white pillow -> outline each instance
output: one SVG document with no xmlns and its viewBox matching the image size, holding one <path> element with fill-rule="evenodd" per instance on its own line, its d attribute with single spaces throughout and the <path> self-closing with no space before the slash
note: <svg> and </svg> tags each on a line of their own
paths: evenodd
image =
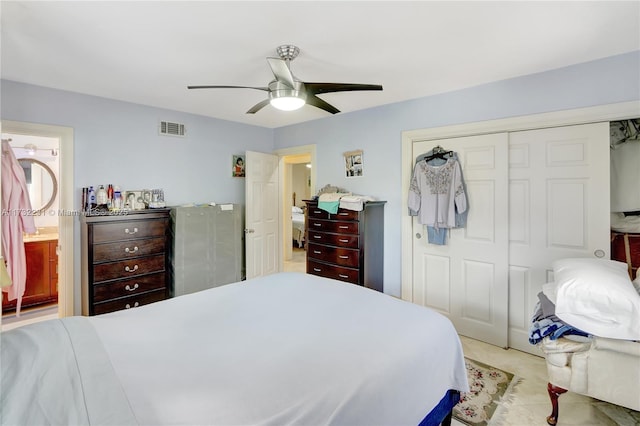
<svg viewBox="0 0 640 426">
<path fill-rule="evenodd" d="M 294 206 L 292 206 L 292 213 L 303 213 L 303 211 L 300 207 Z"/>
<path fill-rule="evenodd" d="M 598 336 L 616 339 L 640 340 L 640 296 L 636 291 L 629 277 L 626 263 L 610 260 L 587 258 L 560 259 L 553 263 L 554 279 L 557 286 L 556 305 L 556 315 L 565 322 L 585 332 Z"/>
</svg>

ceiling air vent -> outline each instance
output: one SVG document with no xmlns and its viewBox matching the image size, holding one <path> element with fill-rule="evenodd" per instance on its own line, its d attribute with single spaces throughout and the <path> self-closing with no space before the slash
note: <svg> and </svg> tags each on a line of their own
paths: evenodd
<svg viewBox="0 0 640 426">
<path fill-rule="evenodd" d="M 180 123 L 171 122 L 165 121 L 160 121 L 160 134 L 162 135 L 181 136 L 185 136 L 185 125 Z"/>
</svg>

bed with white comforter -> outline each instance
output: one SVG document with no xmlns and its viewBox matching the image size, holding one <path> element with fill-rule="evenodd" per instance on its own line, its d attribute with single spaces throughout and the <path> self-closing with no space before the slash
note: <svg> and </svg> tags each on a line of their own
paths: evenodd
<svg viewBox="0 0 640 426">
<path fill-rule="evenodd" d="M 419 425 L 449 390 L 468 391 L 468 385 L 460 342 L 450 320 L 431 310 L 361 287 L 306 274 L 280 273 L 198 292 L 133 309 L 92 317 L 73 317 L 39 323 L 5 332 L 1 334 L 2 390 L 0 398 L 3 424 L 91 424 L 308 425 Z"/>
</svg>

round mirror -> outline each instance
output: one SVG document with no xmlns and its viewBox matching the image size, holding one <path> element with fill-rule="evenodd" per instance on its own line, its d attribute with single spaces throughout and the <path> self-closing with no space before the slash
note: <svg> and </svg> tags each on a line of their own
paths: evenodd
<svg viewBox="0 0 640 426">
<path fill-rule="evenodd" d="M 18 161 L 23 169 L 25 174 L 26 182 L 30 197 L 31 204 L 34 211 L 41 211 L 47 209 L 52 205 L 56 197 L 58 184 L 55 175 L 49 166 L 38 160 L 27 158 L 20 158 Z"/>
</svg>

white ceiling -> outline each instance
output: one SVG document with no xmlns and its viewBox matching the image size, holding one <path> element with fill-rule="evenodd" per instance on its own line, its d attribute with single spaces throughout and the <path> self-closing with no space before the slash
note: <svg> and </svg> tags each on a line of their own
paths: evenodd
<svg viewBox="0 0 640 426">
<path fill-rule="evenodd" d="M 282 112 L 268 106 L 254 115 L 244 114 L 250 107 L 266 98 L 266 92 L 248 89 L 187 90 L 185 86 L 210 84 L 266 86 L 273 77 L 265 57 L 275 55 L 278 44 L 296 44 L 302 52 L 290 65 L 295 76 L 303 81 L 383 84 L 383 92 L 351 92 L 326 94 L 320 96 L 344 112 L 373 107 L 561 67 L 640 49 L 640 1 L 573 1 L 495 2 L 423 1 L 401 2 L 330 1 L 270 2 L 170 1 L 40 2 L 3 0 L 1 4 L 1 78 L 273 128 L 329 116 L 327 112 L 308 106 L 293 112 Z"/>
</svg>

